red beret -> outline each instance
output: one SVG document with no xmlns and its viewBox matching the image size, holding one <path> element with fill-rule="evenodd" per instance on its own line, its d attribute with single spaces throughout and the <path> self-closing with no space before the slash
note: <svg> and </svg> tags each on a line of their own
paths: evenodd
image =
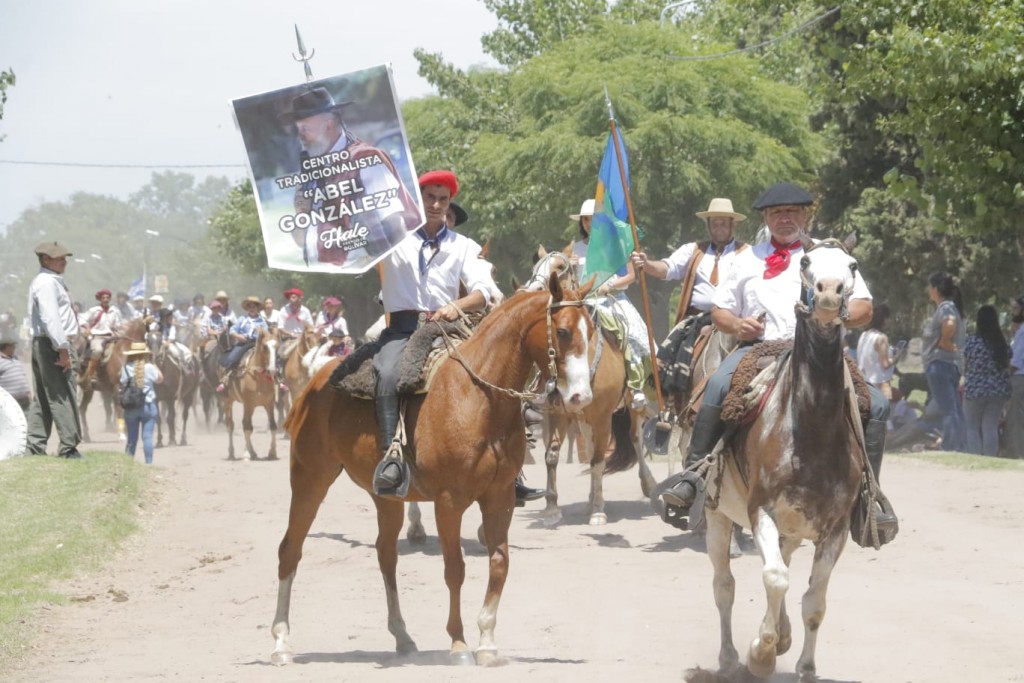
<svg viewBox="0 0 1024 683">
<path fill-rule="evenodd" d="M 337 306 L 342 304 L 342 300 L 334 296 L 330 296 L 323 300 L 323 305 L 330 305 Z"/>
<path fill-rule="evenodd" d="M 291 288 L 284 291 L 283 294 L 285 297 L 289 297 L 293 294 L 298 295 L 296 296 L 303 297 L 303 290 L 296 288 Z"/>
<path fill-rule="evenodd" d="M 111 296 L 112 294 L 109 289 L 100 289 L 95 293 L 95 297 L 98 301 L 103 295 Z"/>
<path fill-rule="evenodd" d="M 432 184 L 440 185 L 449 188 L 451 193 L 450 197 L 453 198 L 458 194 L 459 186 L 457 178 L 451 171 L 443 170 L 436 170 L 425 173 L 419 177 L 418 183 L 421 190 L 425 185 Z"/>
<path fill-rule="evenodd" d="M 215 309 L 219 309 L 223 308 L 223 304 L 219 301 L 215 300 L 208 306 L 211 310 Z"/>
</svg>

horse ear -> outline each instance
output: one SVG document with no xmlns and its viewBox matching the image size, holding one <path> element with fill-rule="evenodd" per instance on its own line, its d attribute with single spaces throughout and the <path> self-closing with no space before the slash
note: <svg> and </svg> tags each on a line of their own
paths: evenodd
<svg viewBox="0 0 1024 683">
<path fill-rule="evenodd" d="M 586 297 L 594 286 L 597 278 L 597 274 L 593 274 L 588 281 L 581 286 L 579 293 L 581 299 L 586 298 Z"/>
<path fill-rule="evenodd" d="M 575 240 L 572 240 L 561 252 L 566 256 L 572 256 L 575 244 Z"/>
<path fill-rule="evenodd" d="M 810 236 L 805 233 L 800 232 L 800 239 L 803 249 L 806 251 L 813 247 L 814 243 Z"/>
<path fill-rule="evenodd" d="M 549 276 L 549 290 L 553 303 L 561 302 L 563 298 L 563 291 L 557 272 L 552 271 Z"/>
<path fill-rule="evenodd" d="M 843 247 L 845 248 L 847 252 L 852 254 L 853 250 L 857 246 L 858 240 L 856 231 L 849 234 L 842 242 Z"/>
<path fill-rule="evenodd" d="M 481 248 L 478 258 L 487 259 L 489 254 L 489 250 L 491 243 L 491 238 L 489 237 Z"/>
<path fill-rule="evenodd" d="M 522 286 L 518 280 L 518 278 L 513 274 L 510 278 L 511 286 L 513 291 L 518 291 Z"/>
<path fill-rule="evenodd" d="M 537 254 L 538 260 L 543 258 L 547 256 L 547 252 L 543 245 L 539 245 L 536 254 Z"/>
</svg>

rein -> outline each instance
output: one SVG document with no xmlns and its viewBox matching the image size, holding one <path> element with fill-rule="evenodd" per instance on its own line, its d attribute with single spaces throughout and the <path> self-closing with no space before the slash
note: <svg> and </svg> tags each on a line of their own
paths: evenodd
<svg viewBox="0 0 1024 683">
<path fill-rule="evenodd" d="M 468 364 L 459 352 L 458 348 L 438 321 L 431 321 L 436 324 L 449 352 L 449 357 L 457 361 L 466 371 L 475 382 L 512 398 L 530 401 L 544 398 L 545 394 L 519 391 L 512 389 L 498 386 L 480 377 Z M 548 348 L 548 370 L 550 376 L 545 388 L 548 397 L 556 393 L 557 381 L 557 374 L 556 353 L 553 345 L 552 328 L 553 330 L 552 310 L 567 307 L 579 307 L 584 305 L 582 300 L 553 302 L 553 298 L 550 294 L 546 311 L 547 336 Z"/>
</svg>

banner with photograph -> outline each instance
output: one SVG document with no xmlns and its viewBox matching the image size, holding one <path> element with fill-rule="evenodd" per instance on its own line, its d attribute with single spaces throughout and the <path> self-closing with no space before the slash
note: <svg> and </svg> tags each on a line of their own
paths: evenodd
<svg viewBox="0 0 1024 683">
<path fill-rule="evenodd" d="M 425 222 L 415 172 L 389 66 L 384 65 L 232 101 L 234 114 L 245 145 L 269 266 L 280 269 L 311 272 L 362 273 L 370 268 Z"/>
</svg>

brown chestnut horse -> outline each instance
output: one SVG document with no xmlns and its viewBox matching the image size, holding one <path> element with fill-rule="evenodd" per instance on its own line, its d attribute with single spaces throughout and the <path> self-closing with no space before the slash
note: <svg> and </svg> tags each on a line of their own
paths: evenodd
<svg viewBox="0 0 1024 683">
<path fill-rule="evenodd" d="M 589 341 L 589 374 L 593 395 L 593 401 L 581 411 L 569 411 L 558 405 L 548 407 L 544 427 L 546 448 L 545 459 L 547 476 L 545 509 L 541 513 L 541 521 L 548 526 L 558 525 L 562 517 L 558 504 L 557 469 L 562 441 L 579 431 L 579 461 L 590 465 L 589 524 L 595 526 L 607 524 L 603 494 L 603 476 L 630 468 L 637 463 L 642 493 L 649 497 L 656 483 L 646 460 L 639 455 L 642 451 L 642 427 L 645 409 L 633 410 L 630 406 L 630 393 L 627 389 L 623 346 L 595 323 L 594 332 Z M 551 276 L 558 277 L 563 286 L 573 286 L 575 280 L 567 252 L 545 252 L 541 249 L 531 277 L 523 287 L 525 291 L 535 290 Z M 614 435 L 614 448 L 606 461 L 606 455 Z M 546 371 L 541 367 L 541 386 L 546 380 Z M 570 458 L 572 442 L 570 437 Z"/>
<path fill-rule="evenodd" d="M 289 407 L 309 381 L 309 373 L 302 363 L 303 358 L 308 351 L 318 345 L 320 341 L 318 332 L 312 326 L 306 325 L 296 338 L 285 341 L 281 344 L 282 383 L 288 388 L 288 392 L 281 392 L 278 401 L 278 416 L 282 423 Z"/>
<path fill-rule="evenodd" d="M 233 437 L 233 403 L 240 402 L 243 406 L 242 425 L 246 449 L 251 460 L 259 459 L 251 442 L 253 429 L 252 415 L 257 407 L 263 407 L 267 415 L 271 443 L 267 460 L 276 460 L 276 441 L 277 423 L 274 410 L 278 391 L 277 361 L 276 356 L 278 343 L 277 334 L 260 329 L 254 347 L 243 355 L 238 367 L 233 370 L 229 380 L 225 382 L 224 405 L 225 425 L 229 434 L 229 460 L 235 460 Z"/>
<path fill-rule="evenodd" d="M 545 293 L 519 293 L 502 304 L 500 313 L 487 316 L 470 339 L 439 367 L 428 394 L 409 401 L 406 411 L 407 453 L 413 473 L 412 487 L 405 499 L 372 496 L 378 520 L 377 557 L 385 585 L 388 630 L 394 635 L 399 655 L 417 651 L 401 615 L 396 574 L 398 537 L 402 527 L 404 501 L 433 501 L 449 597 L 447 628 L 453 661 L 471 663 L 474 659 L 466 642 L 460 606 L 465 567 L 461 546 L 461 528 L 464 512 L 475 502 L 481 510 L 488 554 L 489 582 L 479 619 L 480 643 L 474 654 L 477 664 L 493 661 L 497 653 L 494 635 L 498 606 L 508 571 L 508 531 L 515 505 L 514 482 L 525 457 L 526 442 L 520 395 L 534 365 L 547 366 L 551 350 L 559 390 L 569 403 L 582 408 L 590 401 L 586 356 L 592 326 L 580 303 L 582 292 L 564 291 L 554 278 Z M 272 661 L 282 664 L 291 660 L 289 610 L 291 591 L 303 544 L 328 489 L 343 470 L 362 489 L 372 491 L 372 475 L 381 453 L 373 402 L 346 397 L 327 383 L 337 363 L 333 361 L 318 372 L 293 406 L 285 425 L 292 438 L 290 469 L 292 497 L 287 531 L 279 547 L 279 592 L 272 632 L 276 643 Z"/>
<path fill-rule="evenodd" d="M 96 372 L 95 385 L 85 378 L 83 361 L 83 371 L 79 373 L 79 385 L 81 393 L 79 410 L 84 442 L 91 441 L 87 421 L 87 409 L 94 395 L 98 391 L 102 398 L 107 416 L 107 427 L 111 426 L 115 417 L 119 418 L 123 416 L 123 411 L 117 402 L 121 371 L 124 364 L 124 352 L 130 347 L 131 343 L 144 341 L 146 328 L 145 322 L 140 318 L 131 321 L 108 343 L 104 351 L 105 362 L 101 362 Z"/>
<path fill-rule="evenodd" d="M 738 655 L 732 640 L 731 617 L 735 586 L 730 568 L 729 545 L 733 521 L 751 529 L 763 562 L 763 581 L 767 596 L 767 611 L 748 652 L 747 667 L 757 678 L 769 678 L 775 668 L 776 656 L 787 651 L 793 639 L 784 603 L 791 556 L 804 539 L 814 542 L 815 550 L 808 589 L 801 601 L 806 640 L 796 668 L 802 680 L 815 680 L 814 648 L 825 611 L 825 598 L 830 575 L 848 539 L 852 508 L 857 500 L 864 463 L 857 407 L 848 401 L 842 327 L 854 282 L 856 262 L 835 239 L 812 246 L 807 240 L 801 262 L 802 294 L 796 304 L 798 317 L 792 353 L 776 372 L 775 381 L 763 404 L 764 408 L 752 423 L 739 429 L 719 456 L 717 473 L 714 467 L 708 481 L 707 550 L 714 569 L 714 597 L 720 613 L 721 637 L 719 663 L 724 671 L 738 668 Z"/>
</svg>

